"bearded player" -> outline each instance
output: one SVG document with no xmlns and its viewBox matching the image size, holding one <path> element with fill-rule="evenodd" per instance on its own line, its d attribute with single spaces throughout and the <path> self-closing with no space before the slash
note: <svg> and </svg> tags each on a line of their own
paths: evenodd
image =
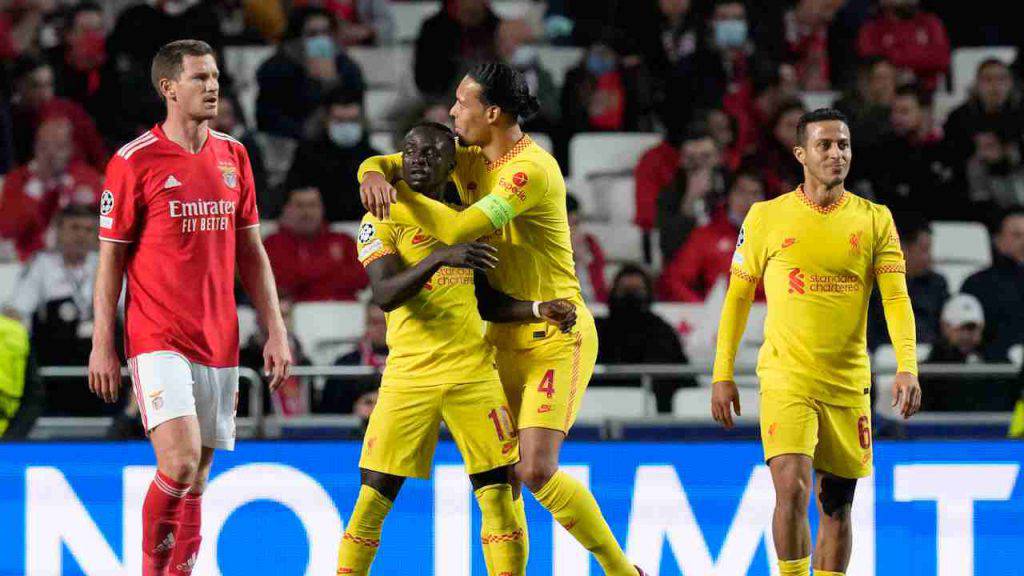
<svg viewBox="0 0 1024 576">
<path fill-rule="evenodd" d="M 376 216 L 419 227 L 448 245 L 480 239 L 497 248 L 498 265 L 487 274 L 494 288 L 518 300 L 536 302 L 533 322 L 488 325 L 487 339 L 496 347 L 497 369 L 520 431 L 520 461 L 515 468 L 517 478 L 528 486 L 538 501 L 594 556 L 609 576 L 635 576 L 643 573 L 627 560 L 588 488 L 558 468 L 562 443 L 572 426 L 596 362 L 598 342 L 593 317 L 584 304 L 575 272 L 565 203 L 566 189 L 558 162 L 521 130 L 519 123 L 536 113 L 539 107 L 521 73 L 503 63 L 485 63 L 472 70 L 459 84 L 451 113 L 459 140 L 469 147 L 459 148 L 453 179 L 468 208 L 460 212 L 428 197 L 393 188 L 390 184 L 402 170 L 402 154 L 370 158 L 360 167 L 361 195 L 365 207 Z M 577 307 L 577 326 L 567 335 L 542 320 L 536 306 L 551 299 L 567 299 Z M 516 500 L 518 513 L 525 519 L 521 496 Z"/>
<path fill-rule="evenodd" d="M 252 172 L 246 148 L 229 136 L 209 129 L 208 122 L 218 114 L 218 72 L 212 49 L 204 42 L 183 39 L 163 46 L 153 59 L 151 81 L 166 104 L 166 120 L 121 148 L 108 165 L 100 213 L 100 255 L 94 295 L 95 325 L 89 368 L 89 388 L 109 403 L 117 400 L 120 384 L 120 366 L 113 339 L 122 278 L 127 274 L 125 345 L 136 401 L 156 456 L 157 471 L 143 503 L 143 576 L 192 574 L 200 548 L 201 497 L 207 481 L 215 449 L 233 450 L 235 439 L 234 418 L 238 395 L 238 325 L 234 292 L 235 268 L 270 334 L 264 350 L 265 370 L 272 373 L 271 390 L 286 378 L 291 359 L 272 272 L 260 236 Z"/>
<path fill-rule="evenodd" d="M 758 282 L 764 282 L 768 313 L 757 369 L 761 390 L 761 438 L 776 493 L 773 533 L 781 576 L 808 576 L 811 563 L 811 539 L 808 521 L 808 505 L 813 486 L 820 522 L 813 564 L 817 576 L 839 576 L 847 570 L 852 550 L 851 508 L 858 478 L 869 476 L 872 470 L 870 367 L 866 349 L 866 321 L 869 298 L 875 284 L 881 293 L 887 325 L 898 359 L 892 403 L 906 419 L 920 409 L 914 318 L 906 285 L 904 259 L 890 210 L 847 192 L 843 186 L 852 158 L 849 125 L 840 111 L 821 109 L 805 114 L 799 121 L 794 155 L 804 168 L 804 182 L 795 191 L 752 207 L 742 226 L 732 264 L 731 279 L 721 316 L 713 378 L 712 411 L 714 419 L 731 429 L 733 408 L 738 415 L 741 409 L 733 373 L 734 361 Z"/>
</svg>

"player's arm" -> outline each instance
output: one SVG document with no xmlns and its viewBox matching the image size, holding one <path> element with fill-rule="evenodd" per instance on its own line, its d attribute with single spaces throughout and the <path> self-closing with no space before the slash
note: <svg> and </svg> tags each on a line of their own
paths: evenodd
<svg viewBox="0 0 1024 576">
<path fill-rule="evenodd" d="M 497 252 L 494 247 L 483 243 L 469 243 L 442 247 L 434 251 L 413 266 L 405 267 L 398 255 L 392 252 L 372 259 L 364 264 L 370 281 L 373 302 L 387 312 L 394 310 L 418 293 L 440 267 L 448 266 L 485 271 L 493 268 L 497 263 Z"/>
<path fill-rule="evenodd" d="M 397 202 L 396 190 L 392 183 L 396 181 L 401 173 L 402 165 L 402 156 L 400 152 L 387 155 L 372 156 L 363 161 L 360 165 L 357 176 L 360 186 L 360 198 L 365 209 L 379 219 L 383 220 L 389 218 L 391 205 Z"/>
<path fill-rule="evenodd" d="M 897 359 L 897 372 L 894 384 L 892 404 L 904 418 L 908 418 L 920 409 L 921 392 L 917 377 L 916 332 L 915 320 L 905 278 L 905 263 L 891 214 L 887 208 L 879 215 L 880 225 L 875 239 L 874 270 L 879 291 L 881 295 L 887 327 Z"/>
<path fill-rule="evenodd" d="M 251 226 L 236 231 L 236 258 L 237 268 L 244 287 L 263 324 L 268 329 L 268 337 L 264 352 L 264 372 L 271 376 L 270 389 L 275 390 L 287 379 L 292 359 L 285 325 L 281 314 L 276 286 L 270 262 L 263 245 L 258 226 Z"/>
<path fill-rule="evenodd" d="M 485 321 L 501 323 L 523 323 L 541 320 L 546 321 L 556 326 L 564 333 L 568 333 L 576 323 L 576 309 L 574 304 L 564 299 L 557 299 L 543 302 L 521 301 L 495 289 L 488 281 L 485 274 L 478 272 L 474 276 L 475 291 L 481 316 Z"/>
<path fill-rule="evenodd" d="M 730 429 L 733 425 L 731 409 L 735 409 L 737 415 L 742 415 L 738 392 L 734 379 L 734 368 L 735 360 L 753 301 L 767 258 L 764 248 L 764 234 L 760 228 L 759 208 L 756 204 L 748 214 L 741 230 L 731 267 L 731 275 L 719 322 L 713 375 L 712 414 L 715 420 Z"/>
<path fill-rule="evenodd" d="M 99 247 L 99 256 L 94 287 L 93 306 L 94 325 L 89 363 L 89 386 L 91 391 L 108 403 L 117 402 L 121 381 L 120 364 L 115 345 L 115 335 L 119 300 L 121 293 L 129 243 L 101 241 Z"/>
</svg>

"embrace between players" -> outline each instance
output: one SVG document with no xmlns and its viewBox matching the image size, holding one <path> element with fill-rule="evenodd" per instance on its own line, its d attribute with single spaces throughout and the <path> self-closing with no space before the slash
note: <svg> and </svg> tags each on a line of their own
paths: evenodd
<svg viewBox="0 0 1024 576">
<path fill-rule="evenodd" d="M 388 312 L 389 358 L 360 459 L 362 486 L 341 540 L 337 574 L 366 575 L 378 548 L 383 524 L 405 477 L 428 477 L 442 419 L 462 452 L 483 515 L 481 542 L 490 576 L 523 576 L 529 543 L 521 488 L 522 484 L 594 557 L 609 576 L 644 576 L 623 554 L 589 489 L 558 468 L 560 447 L 572 426 L 597 359 L 597 334 L 575 276 L 561 169 L 518 125 L 538 108 L 521 74 L 504 63 L 477 66 L 459 85 L 451 112 L 456 130 L 425 123 L 410 130 L 399 154 L 369 158 L 360 169 L 362 201 L 369 211 L 358 232 L 359 256 L 371 279 L 374 300 Z M 111 338 L 122 276 L 127 273 L 126 346 L 137 401 L 159 465 L 143 507 L 143 575 L 190 574 L 199 556 L 202 492 L 216 448 L 233 449 L 238 341 L 233 288 L 235 264 L 270 336 L 264 354 L 273 389 L 287 376 L 291 359 L 273 280 L 259 237 L 251 173 L 244 146 L 206 126 L 216 113 L 219 86 L 213 52 L 202 42 L 178 41 L 163 47 L 153 62 L 153 84 L 167 103 L 167 120 L 122 148 L 110 164 L 101 212 L 101 257 L 95 293 L 96 327 L 89 386 L 108 401 L 116 400 L 120 368 Z M 840 574 L 847 568 L 851 544 L 849 514 L 856 482 L 871 470 L 870 379 L 864 341 L 867 300 L 877 280 L 899 363 L 893 399 L 907 418 L 919 407 L 913 319 L 905 284 L 902 253 L 888 210 L 843 191 L 850 160 L 849 133 L 843 117 L 831 111 L 817 111 L 802 119 L 796 157 L 805 167 L 805 184 L 794 192 L 754 207 L 740 235 L 720 327 L 712 405 L 714 418 L 731 427 L 733 410 L 740 411 L 731 369 L 754 289 L 763 278 L 770 308 L 758 372 L 762 382 L 762 436 L 776 488 L 775 541 L 782 574 L 809 574 L 810 548 L 807 512 L 812 469 L 818 472 L 817 498 L 823 519 L 814 563 L 818 574 Z M 462 207 L 443 202 L 453 186 Z"/>
</svg>

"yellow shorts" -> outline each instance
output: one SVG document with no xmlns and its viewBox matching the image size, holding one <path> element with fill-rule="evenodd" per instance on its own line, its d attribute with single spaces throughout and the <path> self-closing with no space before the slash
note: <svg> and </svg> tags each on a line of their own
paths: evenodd
<svg viewBox="0 0 1024 576">
<path fill-rule="evenodd" d="M 519 428 L 542 428 L 559 430 L 567 434 L 576 419 L 583 396 L 596 364 L 598 345 L 597 331 L 592 316 L 584 310 L 578 317 L 576 326 L 570 334 L 554 333 L 541 343 L 524 349 L 505 348 L 497 341 L 496 357 L 498 369 L 505 393 Z"/>
<path fill-rule="evenodd" d="M 779 390 L 762 390 L 760 423 L 763 448 L 766 462 L 772 458 L 784 454 L 804 454 L 812 458 L 814 469 L 844 478 L 854 479 L 869 476 L 872 471 L 872 445 L 870 395 L 864 395 L 862 406 L 852 407 L 831 405 L 806 396 Z"/>
<path fill-rule="evenodd" d="M 445 422 L 462 455 L 467 473 L 472 475 L 518 462 L 517 431 L 500 383 L 497 379 L 482 382 L 429 384 L 408 381 L 394 382 L 385 378 L 381 386 L 377 403 L 372 413 L 364 439 L 360 463 L 361 468 L 402 477 L 429 478 L 441 420 Z"/>
</svg>

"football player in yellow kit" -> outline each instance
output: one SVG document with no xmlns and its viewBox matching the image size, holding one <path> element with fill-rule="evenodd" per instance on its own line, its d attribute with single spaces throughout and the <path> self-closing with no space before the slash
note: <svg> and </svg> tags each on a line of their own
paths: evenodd
<svg viewBox="0 0 1024 576">
<path fill-rule="evenodd" d="M 914 317 L 906 286 L 904 260 L 890 210 L 850 193 L 843 188 L 852 157 L 849 125 L 839 111 L 822 109 L 803 115 L 798 125 L 795 157 L 804 166 L 804 183 L 791 193 L 753 205 L 741 229 L 732 264 L 731 280 L 721 314 L 713 378 L 712 411 L 715 420 L 732 427 L 732 408 L 739 415 L 741 409 L 733 374 L 734 361 L 758 282 L 763 281 L 768 302 L 764 344 L 759 353 L 757 369 L 761 391 L 761 438 L 776 492 L 773 532 L 781 576 L 809 576 L 811 544 L 807 507 L 813 485 L 821 524 L 814 553 L 814 573 L 819 576 L 840 576 L 848 567 L 852 547 L 851 508 L 857 479 L 870 475 L 872 468 L 870 369 L 866 346 L 866 319 L 870 295 L 875 284 L 881 292 L 888 329 L 899 360 L 892 402 L 907 419 L 920 408 Z M 817 473 L 817 483 L 812 485 L 812 469 Z"/>
<path fill-rule="evenodd" d="M 521 522 L 514 504 L 509 468 L 518 458 L 517 432 L 494 363 L 494 348 L 484 340 L 484 319 L 497 322 L 534 320 L 536 312 L 559 333 L 569 332 L 576 321 L 575 307 L 565 299 L 534 303 L 517 301 L 491 289 L 484 278 L 474 280 L 474 270 L 489 270 L 496 264 L 495 248 L 479 242 L 447 246 L 418 227 L 382 221 L 369 214 L 364 217 L 358 236 L 359 257 L 370 277 L 374 301 L 387 312 L 387 339 L 390 353 L 383 375 L 379 398 L 366 431 L 360 463 L 362 486 L 339 549 L 338 574 L 366 576 L 379 545 L 382 525 L 406 477 L 428 478 L 441 420 L 445 422 L 461 452 L 482 513 L 481 539 L 489 576 L 524 576 L 526 563 L 525 522 Z M 455 160 L 455 135 L 439 123 L 414 126 L 405 139 L 406 158 L 399 187 L 412 194 L 414 189 L 431 198 L 441 198 Z"/>
<path fill-rule="evenodd" d="M 567 335 L 540 321 L 516 324 L 490 324 L 487 337 L 494 345 L 501 380 L 520 431 L 520 461 L 515 468 L 516 476 L 529 487 L 536 498 L 597 560 L 609 576 L 635 576 L 644 573 L 629 562 L 607 524 L 594 497 L 585 486 L 558 468 L 561 445 L 573 423 L 597 358 L 597 335 L 593 318 L 584 304 L 575 272 L 566 209 L 566 191 L 561 169 L 553 158 L 520 129 L 519 120 L 533 115 L 539 106 L 521 73 L 503 63 L 484 63 L 473 70 L 460 82 L 451 114 L 461 144 L 452 178 L 468 208 L 460 212 L 432 199 L 390 186 L 402 167 L 402 154 L 370 158 L 360 167 L 361 195 L 365 207 L 378 217 L 420 227 L 449 245 L 479 239 L 497 248 L 499 263 L 486 273 L 496 289 L 516 299 L 538 302 L 562 297 L 576 304 L 577 326 Z M 524 517 L 521 498 L 516 498 L 518 513 Z"/>
</svg>

